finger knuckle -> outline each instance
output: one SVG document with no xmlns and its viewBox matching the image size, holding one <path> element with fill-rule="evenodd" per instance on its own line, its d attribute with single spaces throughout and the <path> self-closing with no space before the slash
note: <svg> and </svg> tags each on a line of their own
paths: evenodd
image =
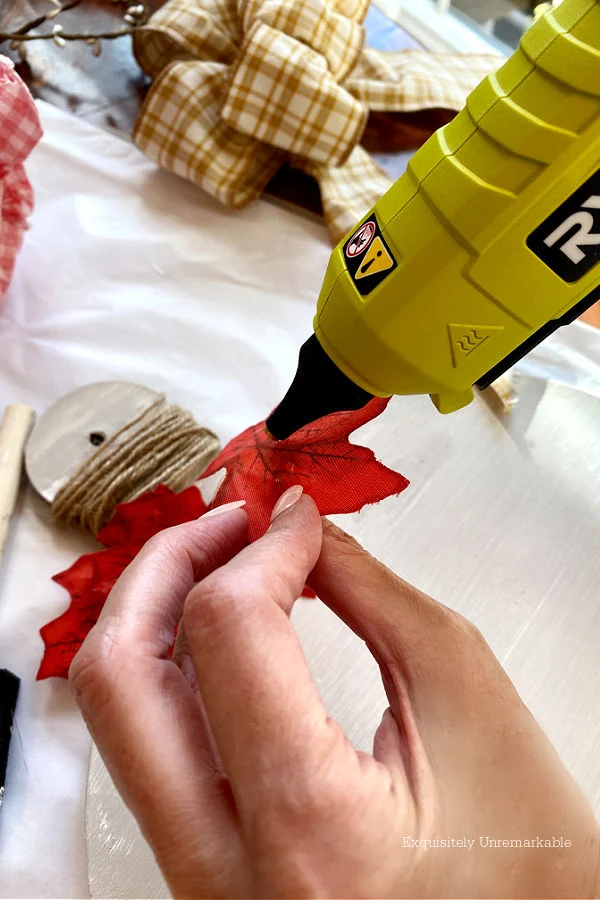
<svg viewBox="0 0 600 900">
<path fill-rule="evenodd" d="M 471 620 L 459 613 L 453 610 L 447 610 L 448 618 L 448 627 L 452 629 L 457 635 L 460 640 L 468 646 L 475 647 L 480 649 L 488 646 L 484 636 L 480 630 Z"/>
<path fill-rule="evenodd" d="M 204 565 L 210 568 L 218 557 L 221 544 L 220 533 L 215 531 L 200 527 L 198 521 L 185 523 L 167 528 L 149 538 L 142 551 L 145 556 L 152 556 L 167 563 L 179 565 L 189 559 L 189 550 L 192 543 L 197 556 L 202 560 Z"/>
<path fill-rule="evenodd" d="M 185 526 L 176 526 L 166 529 L 150 537 L 144 546 L 143 551 L 144 556 L 148 557 L 152 556 L 169 564 L 175 562 L 179 562 L 185 553 Z"/>
<path fill-rule="evenodd" d="M 304 827 L 307 822 L 316 823 L 344 816 L 351 798 L 340 778 L 340 760 L 344 758 L 347 747 L 347 740 L 336 723 L 332 722 L 325 732 L 321 731 L 318 738 L 319 751 L 314 746 L 306 766 L 295 771 L 282 779 L 278 773 L 273 773 L 268 777 L 257 813 L 257 827 L 262 823 L 267 825 L 270 832 L 274 827 L 276 832 L 299 826 Z"/>
<path fill-rule="evenodd" d="M 171 555 L 174 547 L 174 540 L 176 536 L 177 527 L 171 527 L 152 535 L 147 541 L 144 546 L 146 553 L 154 553 Z"/>
<path fill-rule="evenodd" d="M 69 669 L 68 678 L 74 695 L 78 703 L 84 702 L 90 694 L 92 694 L 98 682 L 98 672 L 94 660 L 84 654 L 80 651 L 72 662 Z"/>
<path fill-rule="evenodd" d="M 447 608 L 411 584 L 403 580 L 378 562 L 378 571 L 374 573 L 373 582 L 384 585 L 388 596 L 401 598 L 401 603 L 391 610 L 390 616 L 396 628 L 391 637 L 398 640 L 402 637 L 404 624 L 408 621 L 417 625 L 419 630 L 425 633 L 431 638 L 438 634 L 444 635 L 449 626 Z"/>
<path fill-rule="evenodd" d="M 275 791 L 270 791 L 257 811 L 253 824 L 253 830 L 261 835 L 266 840 L 278 840 L 281 835 L 288 835 L 292 832 L 304 833 L 307 828 L 312 828 L 326 822 L 342 817 L 345 798 L 332 779 L 328 779 L 315 772 L 310 778 L 292 777 Z"/>
<path fill-rule="evenodd" d="M 350 552 L 357 552 L 362 554 L 366 554 L 366 552 L 356 539 L 327 519 L 323 519 L 323 533 L 325 537 L 336 545 L 338 549 Z"/>
<path fill-rule="evenodd" d="M 450 641 L 456 638 L 464 638 L 471 623 L 464 616 L 419 590 L 419 589 L 405 582 L 401 582 L 405 598 L 422 621 L 432 638 L 436 635 L 443 641 Z"/>
<path fill-rule="evenodd" d="M 458 694 L 463 693 L 467 696 L 472 696 L 472 691 L 488 683 L 491 673 L 495 681 L 500 667 L 483 634 L 474 623 L 456 611 L 446 610 L 446 622 L 442 637 L 444 656 L 452 673 L 453 684 Z"/>
<path fill-rule="evenodd" d="M 215 634 L 229 623 L 232 618 L 241 614 L 247 604 L 247 596 L 243 585 L 239 580 L 229 576 L 225 570 L 217 570 L 192 589 L 185 603 L 183 614 L 183 623 L 186 634 L 201 631 L 205 633 Z"/>
<path fill-rule="evenodd" d="M 113 685 L 117 676 L 118 660 L 118 651 L 113 641 L 105 633 L 99 632 L 88 637 L 74 658 L 70 666 L 68 675 L 71 686 L 77 700 L 85 702 Z"/>
</svg>

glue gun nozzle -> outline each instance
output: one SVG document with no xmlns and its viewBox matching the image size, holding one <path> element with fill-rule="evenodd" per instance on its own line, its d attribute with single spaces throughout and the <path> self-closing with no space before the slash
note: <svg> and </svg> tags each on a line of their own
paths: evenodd
<svg viewBox="0 0 600 900">
<path fill-rule="evenodd" d="M 298 368 L 292 384 L 282 401 L 265 421 L 267 434 L 277 440 L 284 440 L 306 425 L 334 412 L 360 409 L 372 399 L 373 395 L 357 385 L 336 366 L 323 349 L 314 333 L 300 349 Z"/>
</svg>

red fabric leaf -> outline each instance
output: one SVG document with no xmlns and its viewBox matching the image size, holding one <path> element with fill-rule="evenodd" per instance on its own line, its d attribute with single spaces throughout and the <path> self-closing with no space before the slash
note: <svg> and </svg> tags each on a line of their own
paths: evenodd
<svg viewBox="0 0 600 900">
<path fill-rule="evenodd" d="M 285 441 L 277 442 L 267 435 L 264 422 L 251 427 L 230 442 L 205 472 L 206 477 L 226 467 L 227 473 L 217 491 L 212 506 L 238 499 L 246 499 L 251 541 L 262 535 L 268 526 L 271 511 L 278 497 L 290 486 L 300 483 L 315 501 L 322 515 L 353 512 L 403 490 L 409 483 L 404 477 L 378 462 L 370 449 L 349 443 L 349 435 L 385 410 L 388 400 L 375 399 L 361 410 L 333 414 L 307 426 Z M 69 666 L 84 639 L 95 623 L 110 591 L 120 575 L 150 537 L 165 528 L 198 518 L 206 509 L 201 493 L 195 486 L 176 494 L 163 485 L 131 502 L 117 506 L 114 516 L 97 537 L 108 549 L 81 557 L 72 567 L 53 578 L 71 594 L 71 603 L 67 611 L 41 629 L 45 652 L 37 677 L 41 679 L 53 676 L 67 677 Z M 315 596 L 308 588 L 305 596 Z"/>
<path fill-rule="evenodd" d="M 70 664 L 88 633 L 96 622 L 110 591 L 124 570 L 151 536 L 166 528 L 198 518 L 207 508 L 198 489 L 192 486 L 180 493 L 175 493 L 165 486 L 161 486 L 129 503 L 118 505 L 111 520 L 97 537 L 108 549 L 84 555 L 67 570 L 54 576 L 54 580 L 69 592 L 71 599 L 70 607 L 61 615 L 44 626 L 40 632 L 46 648 L 37 676 L 38 681 L 51 676 L 67 677 Z"/>
<path fill-rule="evenodd" d="M 60 616 L 48 623 L 39 631 L 46 647 L 37 675 L 38 680 L 53 676 L 67 677 L 70 664 L 88 633 L 96 622 L 110 591 L 137 551 L 125 548 L 119 551 L 112 549 L 85 555 L 78 559 L 71 568 L 54 576 L 54 580 L 69 592 L 71 599 L 70 607 Z"/>
<path fill-rule="evenodd" d="M 349 435 L 384 411 L 389 399 L 375 398 L 359 411 L 334 413 L 306 426 L 284 441 L 277 441 L 269 437 L 263 421 L 251 427 L 232 440 L 213 461 L 205 473 L 206 477 L 226 467 L 227 473 L 217 492 L 213 506 L 244 498 L 247 502 L 250 540 L 255 540 L 267 530 L 271 511 L 277 499 L 288 487 L 298 484 L 314 499 L 322 515 L 354 512 L 394 494 L 398 494 L 408 486 L 408 480 L 379 462 L 371 449 L 350 443 Z"/>
<path fill-rule="evenodd" d="M 146 493 L 133 501 L 117 505 L 110 521 L 97 536 L 99 541 L 107 547 L 120 547 L 127 544 L 135 544 L 141 547 L 153 535 L 166 528 L 197 518 L 205 512 L 207 508 L 199 491 L 193 486 L 179 493 L 174 492 L 164 485 L 160 485 L 154 490 Z"/>
</svg>

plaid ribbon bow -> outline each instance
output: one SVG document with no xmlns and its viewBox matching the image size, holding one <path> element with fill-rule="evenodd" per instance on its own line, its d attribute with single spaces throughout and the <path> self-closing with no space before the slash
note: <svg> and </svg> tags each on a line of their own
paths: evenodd
<svg viewBox="0 0 600 900">
<path fill-rule="evenodd" d="M 433 55 L 420 50 L 386 53 L 364 48 L 363 22 L 370 0 L 190 0 L 169 0 L 135 38 L 135 52 L 140 65 L 154 80 L 133 132 L 136 145 L 158 164 L 194 182 L 228 206 L 239 209 L 259 196 L 285 160 L 313 175 L 319 184 L 324 214 L 332 238 L 336 243 L 388 189 L 392 183 L 360 144 L 370 110 L 404 112 L 426 109 L 459 110 L 473 87 L 498 64 L 498 56 Z"/>
<path fill-rule="evenodd" d="M 27 219 L 33 208 L 33 191 L 26 175 L 23 163 L 41 136 L 42 132 L 36 107 L 28 89 L 15 72 L 13 64 L 8 58 L 0 56 L 0 299 L 6 290 L 11 278 L 17 253 L 20 248 Z"/>
</svg>

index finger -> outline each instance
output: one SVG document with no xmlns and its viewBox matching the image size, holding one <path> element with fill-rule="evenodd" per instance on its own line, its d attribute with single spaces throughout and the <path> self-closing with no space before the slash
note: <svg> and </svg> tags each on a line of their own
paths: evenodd
<svg viewBox="0 0 600 900">
<path fill-rule="evenodd" d="M 339 741 L 342 733 L 329 721 L 288 615 L 321 551 L 322 526 L 318 511 L 312 499 L 305 497 L 277 518 L 265 536 L 254 543 L 194 588 L 186 601 L 183 620 L 199 686 L 220 757 L 229 778 L 240 812 L 247 812 L 255 799 L 259 805 L 266 792 L 274 797 L 285 793 L 287 783 L 301 784 L 329 754 L 333 742 Z"/>
<path fill-rule="evenodd" d="M 186 596 L 193 584 L 239 551 L 247 541 L 247 515 L 239 510 L 169 528 L 148 542 L 116 584 L 99 619 L 71 665 L 70 678 L 87 725 L 118 788 L 157 853 L 177 846 L 182 856 L 213 853 L 228 842 L 233 818 L 219 788 L 220 776 L 214 764 L 212 745 L 200 705 L 185 676 L 169 656 L 175 629 L 180 620 Z M 206 827 L 193 832 L 183 826 L 191 808 L 203 811 Z"/>
</svg>

